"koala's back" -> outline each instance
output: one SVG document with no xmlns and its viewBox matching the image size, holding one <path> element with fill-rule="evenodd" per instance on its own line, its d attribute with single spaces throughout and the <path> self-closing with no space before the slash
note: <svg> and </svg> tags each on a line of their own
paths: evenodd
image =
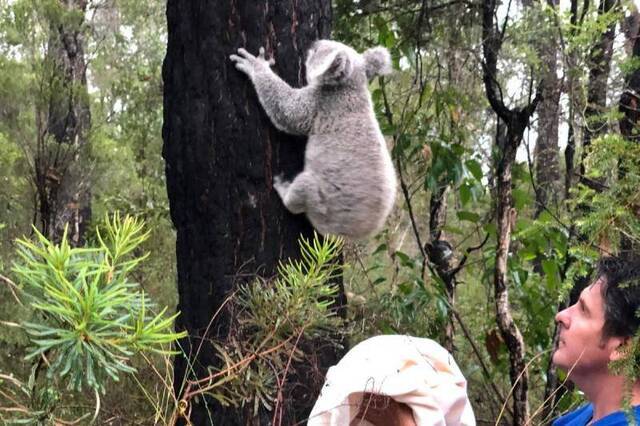
<svg viewBox="0 0 640 426">
<path fill-rule="evenodd" d="M 380 230 L 392 208 L 396 194 L 396 179 L 391 159 L 372 108 L 370 97 L 366 86 L 352 90 L 333 90 L 320 96 L 318 109 L 306 149 L 305 170 L 316 175 L 324 205 L 317 209 L 310 205 L 307 214 L 313 225 L 322 233 L 340 234 L 355 239 L 362 238 Z"/>
</svg>

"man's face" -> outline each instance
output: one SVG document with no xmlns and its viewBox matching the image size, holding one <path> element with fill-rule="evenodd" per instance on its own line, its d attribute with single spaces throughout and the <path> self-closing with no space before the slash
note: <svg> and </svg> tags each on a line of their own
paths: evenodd
<svg viewBox="0 0 640 426">
<path fill-rule="evenodd" d="M 603 338 L 602 331 L 605 320 L 604 315 L 604 301 L 602 295 L 603 279 L 599 279 L 583 290 L 577 303 L 563 310 L 556 315 L 556 320 L 559 324 L 560 332 L 558 346 L 553 355 L 553 363 L 558 367 L 566 371 L 571 371 L 571 376 L 575 376 L 598 372 L 607 372 L 611 354 L 618 346 L 615 338 Z"/>
</svg>

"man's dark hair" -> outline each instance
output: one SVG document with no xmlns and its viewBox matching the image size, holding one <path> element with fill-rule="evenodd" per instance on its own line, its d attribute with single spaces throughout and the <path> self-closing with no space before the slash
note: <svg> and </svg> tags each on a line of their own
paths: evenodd
<svg viewBox="0 0 640 426">
<path fill-rule="evenodd" d="M 640 258 L 622 257 L 603 257 L 598 263 L 596 278 L 604 278 L 602 290 L 604 302 L 604 314 L 605 320 L 603 328 L 603 337 L 630 337 L 635 335 L 640 325 Z"/>
</svg>

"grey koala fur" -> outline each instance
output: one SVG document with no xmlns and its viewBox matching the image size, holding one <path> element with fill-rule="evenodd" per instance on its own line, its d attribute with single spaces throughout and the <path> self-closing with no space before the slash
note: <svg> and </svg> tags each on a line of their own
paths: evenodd
<svg viewBox="0 0 640 426">
<path fill-rule="evenodd" d="M 391 73 L 390 55 L 385 48 L 375 47 L 360 54 L 350 47 L 336 41 L 320 40 L 313 44 L 306 57 L 307 86 L 293 89 L 272 71 L 273 59 L 267 60 L 262 47 L 257 57 L 242 49 L 230 57 L 237 69 L 245 73 L 251 79 L 264 110 L 278 129 L 288 133 L 309 136 L 306 148 L 304 170 L 289 183 L 278 176 L 274 178 L 274 187 L 288 209 L 294 214 L 305 213 L 312 224 L 321 234 L 337 234 L 353 239 L 362 239 L 381 230 L 394 204 L 397 184 L 392 162 L 373 110 L 367 82 L 375 76 Z"/>
</svg>

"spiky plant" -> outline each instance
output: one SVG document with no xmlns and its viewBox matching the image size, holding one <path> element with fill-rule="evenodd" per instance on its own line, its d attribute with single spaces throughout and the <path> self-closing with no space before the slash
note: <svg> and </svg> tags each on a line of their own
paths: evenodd
<svg viewBox="0 0 640 426">
<path fill-rule="evenodd" d="M 104 393 L 108 377 L 117 381 L 120 373 L 133 373 L 131 358 L 138 350 L 170 354 L 170 344 L 186 334 L 173 332 L 172 326 L 177 314 L 166 316 L 166 307 L 158 312 L 140 286 L 131 279 L 131 273 L 148 255 L 139 253 L 140 246 L 148 236 L 142 221 L 132 217 L 116 214 L 106 218 L 103 226 L 97 230 L 97 243 L 95 247 L 77 248 L 69 246 L 65 236 L 57 245 L 35 230 L 36 240 L 22 239 L 17 240 L 19 260 L 13 267 L 14 274 L 35 313 L 32 320 L 22 324 L 29 336 L 33 347 L 26 359 L 46 359 L 46 376 L 67 382 L 68 389 L 80 390 L 88 388 Z"/>
</svg>

